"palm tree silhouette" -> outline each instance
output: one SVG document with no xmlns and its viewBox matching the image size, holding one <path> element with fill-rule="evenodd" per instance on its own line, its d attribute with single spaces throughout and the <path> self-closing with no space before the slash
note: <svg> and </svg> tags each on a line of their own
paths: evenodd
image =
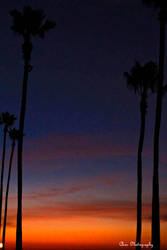
<svg viewBox="0 0 167 250">
<path fill-rule="evenodd" d="M 18 140 L 19 136 L 19 130 L 17 130 L 14 128 L 13 128 L 9 130 L 9 136 L 12 142 L 11 152 L 10 156 L 9 165 L 8 175 L 6 191 L 5 202 L 4 220 L 3 229 L 3 235 L 2 240 L 3 246 L 3 250 L 5 249 L 5 241 L 6 227 L 7 215 L 8 199 L 9 188 L 11 172 L 13 158 L 15 147 L 15 142 Z"/>
<path fill-rule="evenodd" d="M 4 170 L 5 162 L 6 146 L 6 137 L 8 128 L 11 127 L 14 123 L 16 119 L 17 118 L 13 115 L 7 112 L 3 112 L 0 116 L 0 124 L 3 124 L 4 126 L 4 130 L 3 128 L 4 133 L 3 140 L 3 145 L 2 160 L 1 175 L 0 192 L 0 230 L 1 232 L 1 227 L 2 213 L 2 209 L 3 193 L 3 186 Z"/>
<path fill-rule="evenodd" d="M 43 38 L 46 32 L 55 27 L 55 23 L 47 19 L 43 11 L 39 9 L 33 9 L 28 6 L 23 8 L 22 14 L 20 11 L 14 10 L 11 11 L 10 14 L 13 18 L 13 24 L 11 28 L 15 33 L 23 37 L 24 41 L 22 45 L 22 49 L 24 64 L 24 73 L 23 80 L 22 95 L 20 115 L 19 126 L 20 136 L 18 142 L 18 200 L 17 221 L 16 244 L 16 250 L 22 250 L 22 162 L 23 140 L 24 122 L 25 118 L 26 106 L 27 88 L 28 78 L 29 73 L 32 69 L 32 66 L 30 64 L 31 57 L 31 53 L 33 48 L 31 40 L 32 40 L 32 36 L 37 36 Z"/>
<path fill-rule="evenodd" d="M 155 86 L 157 81 L 158 71 L 157 65 L 153 62 L 151 61 L 142 66 L 141 66 L 139 62 L 136 62 L 135 66 L 132 67 L 130 74 L 126 72 L 124 74 L 127 80 L 127 84 L 128 88 L 133 89 L 135 93 L 139 94 L 141 99 L 140 102 L 140 114 L 141 116 L 140 131 L 138 149 L 137 170 L 137 226 L 136 243 L 141 243 L 142 220 L 142 154 L 144 141 L 145 131 L 146 115 L 147 109 L 147 105 L 148 91 L 150 90 L 153 92 L 156 86 Z M 136 247 L 136 249 L 141 249 L 140 245 Z"/>
<path fill-rule="evenodd" d="M 160 222 L 159 201 L 159 148 L 159 141 L 160 129 L 161 121 L 162 107 L 162 103 L 164 88 L 163 90 L 164 70 L 165 46 L 165 32 L 167 17 L 167 1 L 165 0 L 142 0 L 143 3 L 149 6 L 152 6 L 159 10 L 158 17 L 158 18 L 160 22 L 160 41 L 159 62 L 159 78 L 157 90 L 156 111 L 155 123 L 154 134 L 154 155 L 153 176 L 153 182 L 152 203 L 152 239 L 153 249 L 159 250 L 160 248 Z"/>
</svg>

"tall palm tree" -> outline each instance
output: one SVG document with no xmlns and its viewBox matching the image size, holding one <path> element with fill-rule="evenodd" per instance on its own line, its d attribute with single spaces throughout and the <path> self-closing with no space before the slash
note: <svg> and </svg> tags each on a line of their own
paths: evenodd
<svg viewBox="0 0 167 250">
<path fill-rule="evenodd" d="M 153 174 L 153 182 L 152 203 L 152 239 L 153 249 L 159 250 L 160 248 L 160 227 L 159 194 L 159 140 L 160 130 L 161 120 L 162 108 L 163 90 L 164 70 L 165 48 L 165 32 L 167 17 L 167 1 L 165 0 L 142 0 L 143 3 L 149 6 L 152 6 L 158 9 L 158 17 L 160 24 L 160 41 L 159 62 L 159 77 L 157 90 L 156 111 L 155 123 L 154 132 L 154 153 Z"/>
<path fill-rule="evenodd" d="M 23 55 L 24 65 L 24 74 L 23 79 L 22 96 L 20 114 L 19 127 L 20 135 L 18 142 L 18 200 L 17 221 L 16 244 L 16 250 L 22 250 L 22 162 L 23 140 L 24 122 L 25 118 L 26 106 L 27 88 L 28 78 L 29 72 L 32 70 L 32 66 L 30 64 L 31 57 L 31 53 L 33 48 L 32 43 L 32 37 L 39 36 L 37 37 L 43 38 L 46 32 L 55 27 L 55 23 L 47 19 L 43 11 L 39 9 L 33 9 L 28 6 L 23 8 L 23 12 L 18 11 L 13 9 L 10 13 L 13 18 L 13 24 L 11 28 L 15 33 L 23 37 L 22 51 Z"/>
<path fill-rule="evenodd" d="M 16 119 L 15 115 L 13 115 L 7 112 L 3 112 L 0 116 L 0 124 L 2 124 L 4 125 L 3 132 L 4 130 L 3 141 L 3 146 L 2 159 L 1 174 L 0 191 L 0 230 L 1 232 L 1 227 L 2 213 L 2 209 L 3 193 L 3 186 L 4 170 L 5 162 L 6 146 L 6 137 L 8 128 L 12 126 L 14 123 Z"/>
<path fill-rule="evenodd" d="M 3 235 L 2 240 L 3 246 L 3 250 L 5 250 L 5 242 L 6 226 L 7 216 L 8 200 L 9 187 L 10 181 L 11 171 L 13 158 L 15 147 L 15 142 L 18 140 L 19 136 L 19 130 L 17 130 L 14 128 L 13 128 L 9 130 L 9 136 L 12 142 L 11 148 L 11 152 L 10 156 L 9 165 L 8 175 L 6 191 L 5 202 L 4 220 L 3 229 Z"/>
<path fill-rule="evenodd" d="M 136 243 L 140 243 L 137 245 L 136 249 L 140 249 L 141 238 L 142 224 L 142 155 L 143 147 L 145 132 L 146 114 L 147 110 L 147 102 L 148 92 L 149 90 L 154 91 L 157 79 L 158 71 L 157 65 L 153 62 L 150 61 L 143 66 L 141 66 L 139 62 L 136 62 L 135 66 L 132 67 L 130 74 L 126 72 L 124 74 L 127 80 L 127 84 L 128 88 L 133 89 L 135 93 L 139 94 L 141 99 L 140 102 L 140 114 L 141 118 L 140 125 L 140 131 L 138 149 L 137 170 L 137 226 Z"/>
</svg>

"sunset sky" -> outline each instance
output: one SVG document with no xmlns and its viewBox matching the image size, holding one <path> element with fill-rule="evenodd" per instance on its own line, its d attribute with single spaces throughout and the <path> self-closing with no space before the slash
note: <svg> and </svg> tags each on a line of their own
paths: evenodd
<svg viewBox="0 0 167 250">
<path fill-rule="evenodd" d="M 159 24 L 156 18 L 156 11 L 143 6 L 139 0 L 9 0 L 2 2 L 0 12 L 1 21 L 0 26 L 1 33 L 0 54 L 0 80 L 1 84 L 0 97 L 0 112 L 9 112 L 14 114 L 18 117 L 19 113 L 23 71 L 23 63 L 21 51 L 22 39 L 13 34 L 10 28 L 12 21 L 9 11 L 15 8 L 21 10 L 24 5 L 30 5 L 34 8 L 42 8 L 50 19 L 56 21 L 57 27 L 48 33 L 44 40 L 34 39 L 33 44 L 32 64 L 34 68 L 29 77 L 28 96 L 25 126 L 23 169 L 23 242 L 25 249 L 38 248 L 47 250 L 52 249 L 97 249 L 122 249 L 119 245 L 120 241 L 128 242 L 135 241 L 136 235 L 136 159 L 140 119 L 139 103 L 140 99 L 131 91 L 127 89 L 123 73 L 130 70 L 136 59 L 143 64 L 150 60 L 158 62 L 159 42 Z M 143 158 L 143 224 L 142 243 L 148 243 L 151 239 L 152 162 L 152 157 L 155 102 L 155 95 L 150 95 L 148 102 L 147 122 Z M 161 215 L 161 240 L 162 248 L 167 249 L 167 191 L 166 187 L 167 173 L 167 98 L 164 97 L 160 144 L 160 193 Z M 16 224 L 16 200 L 17 188 L 16 159 L 15 155 L 10 190 L 7 235 L 7 243 L 10 250 L 10 244 L 15 244 Z M 8 141 L 6 168 L 7 172 L 10 149 L 10 141 Z M 2 148 L 2 128 L 0 138 L 0 151 Z"/>
</svg>

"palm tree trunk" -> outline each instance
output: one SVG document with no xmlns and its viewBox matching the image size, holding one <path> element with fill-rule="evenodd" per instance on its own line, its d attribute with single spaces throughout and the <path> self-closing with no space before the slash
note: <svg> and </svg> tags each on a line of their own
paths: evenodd
<svg viewBox="0 0 167 250">
<path fill-rule="evenodd" d="M 153 183 L 152 204 L 152 239 L 153 249 L 160 250 L 160 227 L 159 196 L 159 175 L 158 171 L 159 165 L 159 141 L 160 129 L 161 119 L 162 107 L 163 87 L 164 62 L 165 52 L 165 21 L 162 19 L 160 19 L 160 45 L 159 66 L 159 81 L 157 93 L 156 111 L 156 115 L 154 133 L 154 156 L 153 177 Z"/>
<path fill-rule="evenodd" d="M 22 94 L 21 109 L 20 113 L 20 117 L 19 126 L 20 136 L 18 140 L 18 201 L 17 216 L 17 220 L 16 239 L 16 250 L 22 250 L 22 161 L 23 143 L 24 124 L 25 117 L 26 105 L 27 93 L 27 89 L 29 66 L 29 62 L 25 60 L 24 69 L 23 85 Z"/>
<path fill-rule="evenodd" d="M 0 233 L 1 231 L 1 225 L 2 223 L 1 224 L 2 218 L 2 209 L 3 193 L 3 185 L 4 169 L 5 160 L 6 148 L 6 141 L 7 129 L 5 125 L 4 130 L 3 145 L 2 161 L 1 176 L 0 192 Z"/>
<path fill-rule="evenodd" d="M 145 88 L 143 92 L 140 106 L 141 118 L 140 130 L 140 134 L 138 148 L 138 152 L 137 171 L 137 227 L 136 244 L 137 244 L 136 248 L 137 250 L 141 249 L 140 245 L 137 245 L 141 243 L 141 237 L 142 219 L 142 155 L 143 147 L 145 132 L 145 123 L 147 104 L 146 102 L 147 98 L 147 89 Z"/>
<path fill-rule="evenodd" d="M 5 206 L 4 218 L 3 233 L 3 237 L 2 241 L 3 245 L 3 250 L 5 250 L 5 242 L 6 226 L 7 215 L 8 199 L 9 187 L 11 172 L 12 163 L 14 151 L 15 145 L 15 141 L 13 141 L 12 145 L 11 156 L 10 154 L 9 169 L 8 175 L 7 186 L 6 191 Z"/>
</svg>

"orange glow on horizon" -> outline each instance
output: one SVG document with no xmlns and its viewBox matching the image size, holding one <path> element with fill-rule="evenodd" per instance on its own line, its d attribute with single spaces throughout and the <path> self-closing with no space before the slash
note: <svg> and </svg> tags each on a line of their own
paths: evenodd
<svg viewBox="0 0 167 250">
<path fill-rule="evenodd" d="M 23 221 L 23 242 L 29 244 L 52 245 L 56 244 L 67 245 L 84 245 L 91 246 L 95 245 L 99 246 L 115 246 L 115 248 L 119 247 L 119 242 L 122 241 L 126 242 L 135 241 L 136 235 L 136 225 L 135 221 L 128 221 L 109 219 L 97 219 L 83 218 L 67 220 L 59 220 L 55 218 L 51 220 L 46 218 L 44 219 L 34 220 L 30 218 Z M 142 242 L 147 243 L 151 241 L 151 226 L 150 222 L 144 222 L 143 225 Z M 16 230 L 15 227 L 7 227 L 7 243 L 15 243 L 15 234 Z M 165 237 L 165 231 L 167 227 L 167 223 L 161 223 L 161 242 L 163 247 L 167 246 L 167 241 Z"/>
</svg>

